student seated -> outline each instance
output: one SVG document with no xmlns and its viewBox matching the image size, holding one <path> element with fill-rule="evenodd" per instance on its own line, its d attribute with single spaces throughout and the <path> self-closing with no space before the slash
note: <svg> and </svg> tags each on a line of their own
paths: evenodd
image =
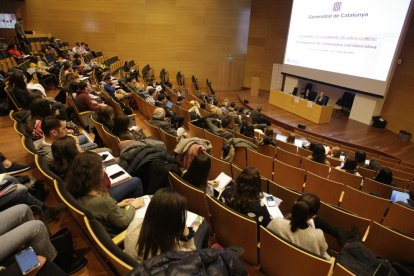
<svg viewBox="0 0 414 276">
<path fill-rule="evenodd" d="M 125 230 L 133 219 L 135 214 L 135 210 L 141 208 L 145 202 L 141 199 L 128 198 L 118 202 L 110 196 L 107 189 L 104 184 L 104 173 L 101 156 L 93 152 L 84 152 L 75 157 L 68 172 L 66 180 L 67 189 L 72 195 L 75 198 L 102 223 L 110 235 L 115 235 Z"/>
<path fill-rule="evenodd" d="M 176 192 L 169 188 L 162 188 L 157 191 L 152 198 L 149 204 L 144 218 L 137 218 L 132 221 L 128 228 L 124 243 L 125 247 L 125 252 L 139 261 L 143 261 L 172 250 L 177 251 L 191 251 L 196 249 L 194 242 L 194 231 L 186 226 L 186 199 Z"/>
<path fill-rule="evenodd" d="M 130 127 L 130 118 L 127 116 L 123 115 L 116 118 L 114 120 L 113 128 L 112 133 L 116 136 L 120 138 L 122 140 L 134 140 L 139 141 L 145 139 L 146 139 L 146 137 L 141 127 L 137 126 Z"/>
<path fill-rule="evenodd" d="M 315 162 L 327 165 L 330 165 L 329 161 L 326 160 L 326 154 L 324 146 L 321 144 L 313 144 L 311 148 L 312 152 L 312 155 L 307 157 L 307 159 L 309 159 Z"/>
<path fill-rule="evenodd" d="M 209 175 L 211 167 L 211 159 L 207 154 L 201 153 L 196 156 L 192 161 L 189 166 L 187 170 L 183 174 L 181 178 L 190 184 L 200 189 L 209 195 L 213 196 L 214 192 L 213 188 L 219 184 L 214 180 L 208 180 Z"/>
<path fill-rule="evenodd" d="M 52 152 L 54 161 L 49 164 L 51 170 L 62 179 L 65 179 L 69 169 L 70 165 L 77 156 L 81 154 L 78 150 L 75 140 L 71 136 L 67 136 L 58 139 L 52 143 Z M 133 177 L 129 180 L 121 184 L 111 187 L 110 180 L 107 174 L 104 172 L 104 184 L 107 190 L 112 197 L 118 202 L 119 202 L 126 198 L 133 198 L 138 197 L 143 195 L 143 185 L 141 179 L 137 177 Z"/>
<path fill-rule="evenodd" d="M 365 164 L 366 158 L 366 154 L 365 152 L 361 150 L 356 150 L 358 151 L 355 151 L 354 160 L 357 162 L 357 166 L 367 168 L 369 167 Z"/>
<path fill-rule="evenodd" d="M 350 158 L 347 158 L 344 163 L 342 167 L 339 166 L 335 168 L 345 172 L 358 176 L 362 176 L 356 171 L 357 167 L 357 163 L 354 159 Z"/>
<path fill-rule="evenodd" d="M 241 172 L 236 181 L 236 185 L 228 185 L 224 190 L 219 198 L 224 203 L 233 209 L 256 220 L 261 225 L 265 227 L 269 224 L 271 218 L 266 206 L 262 202 L 263 195 L 261 185 L 261 179 L 259 171 L 255 168 L 251 167 L 247 167 Z"/>
<path fill-rule="evenodd" d="M 317 216 L 320 206 L 320 200 L 316 195 L 309 193 L 303 193 L 298 199 L 292 207 L 291 213 L 283 218 L 275 218 L 268 224 L 267 228 L 281 237 L 300 247 L 305 249 L 329 261 L 330 257 L 327 252 L 328 248 L 324 235 L 325 233 L 335 237 L 339 244 L 342 247 L 349 242 L 359 237 L 358 228 L 353 228 L 349 233 L 340 228 L 332 225 Z"/>
<path fill-rule="evenodd" d="M 393 176 L 392 171 L 388 168 L 382 168 L 378 173 L 375 178 L 375 181 L 377 181 L 384 184 L 392 186 L 396 186 L 393 182 Z"/>
<path fill-rule="evenodd" d="M 177 136 L 177 130 L 173 128 L 170 121 L 166 120 L 165 116 L 166 114 L 164 109 L 160 107 L 158 107 L 154 109 L 153 115 L 151 119 L 149 121 L 150 124 L 156 127 L 158 127 L 168 133 L 174 136 Z"/>
</svg>

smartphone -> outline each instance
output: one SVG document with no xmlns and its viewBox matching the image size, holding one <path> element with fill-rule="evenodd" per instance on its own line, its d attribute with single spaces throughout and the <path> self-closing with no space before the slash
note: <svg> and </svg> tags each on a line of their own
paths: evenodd
<svg viewBox="0 0 414 276">
<path fill-rule="evenodd" d="M 124 171 L 120 171 L 114 174 L 109 176 L 111 179 L 114 179 L 126 173 Z"/>
<path fill-rule="evenodd" d="M 27 247 L 29 248 L 25 249 L 17 254 L 15 256 L 16 261 L 23 275 L 27 275 L 28 274 L 36 268 L 40 266 L 40 262 L 35 252 L 32 247 Z"/>
<path fill-rule="evenodd" d="M 105 159 L 110 155 L 107 154 L 102 154 L 101 156 L 103 161 L 107 160 Z"/>
<path fill-rule="evenodd" d="M 276 206 L 276 203 L 273 197 L 274 196 L 267 196 L 266 199 L 267 204 L 269 207 L 273 207 Z"/>
</svg>

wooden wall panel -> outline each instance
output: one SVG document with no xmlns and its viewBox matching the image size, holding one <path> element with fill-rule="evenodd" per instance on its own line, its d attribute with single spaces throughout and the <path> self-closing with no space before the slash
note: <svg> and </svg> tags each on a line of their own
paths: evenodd
<svg viewBox="0 0 414 276">
<path fill-rule="evenodd" d="M 248 53 L 246 62 L 244 82 L 244 86 L 250 87 L 251 77 L 259 77 L 261 82 L 260 88 L 266 90 L 270 90 L 271 76 L 273 63 L 282 63 L 287 36 L 292 0 L 280 0 L 276 1 L 262 0 L 252 0 L 248 47 Z"/>
<path fill-rule="evenodd" d="M 386 97 L 382 111 L 382 117 L 388 121 L 387 128 L 395 133 L 399 133 L 400 130 L 404 130 L 410 132 L 414 135 L 414 93 L 413 89 L 414 85 L 414 20 L 411 20 L 400 55 L 403 61 L 403 63 L 397 66 Z M 414 141 L 414 137 L 413 136 L 411 141 Z"/>
<path fill-rule="evenodd" d="M 247 54 L 247 45 L 251 0 L 229 0 L 225 1 L 211 0 L 115 0 L 111 1 L 105 0 L 84 1 L 80 0 L 26 0 L 22 12 L 27 26 L 39 33 L 49 33 L 73 44 L 79 41 L 86 41 L 92 49 L 102 50 L 106 56 L 118 55 L 122 59 L 133 59 L 142 67 L 148 63 L 154 66 L 157 77 L 161 68 L 165 67 L 170 73 L 170 78 L 175 78 L 175 74 L 179 70 L 189 77 L 194 74 L 201 79 L 209 78 L 213 83 L 216 89 L 221 89 L 217 85 L 219 64 L 225 61 L 228 53 L 238 58 L 243 65 Z"/>
<path fill-rule="evenodd" d="M 271 81 L 272 63 L 283 63 L 284 53 L 292 4 L 292 0 L 280 0 L 276 1 L 266 0 L 253 0 L 252 2 L 248 46 L 244 78 L 244 86 L 250 87 L 251 77 L 259 77 L 261 81 L 261 89 L 269 90 Z M 414 20 L 411 21 L 400 56 L 404 62 L 396 68 L 381 114 L 388 122 L 387 128 L 397 134 L 402 129 L 410 132 L 414 135 L 414 93 L 413 89 L 414 85 Z"/>
</svg>

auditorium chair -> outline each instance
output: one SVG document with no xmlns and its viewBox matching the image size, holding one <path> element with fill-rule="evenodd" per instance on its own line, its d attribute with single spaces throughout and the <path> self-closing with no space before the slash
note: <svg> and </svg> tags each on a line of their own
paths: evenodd
<svg viewBox="0 0 414 276">
<path fill-rule="evenodd" d="M 403 235 L 380 224 L 375 221 L 371 226 L 368 234 L 364 242 L 367 247 L 377 256 L 379 256 L 388 260 L 391 262 L 396 261 L 396 262 L 414 264 L 414 254 L 411 253 L 414 247 L 414 239 L 407 236 Z"/>
<path fill-rule="evenodd" d="M 361 191 L 380 197 L 387 199 L 391 197 L 392 192 L 395 188 L 395 187 L 381 183 L 369 178 L 365 178 L 363 182 L 363 184 L 361 188 Z"/>
<path fill-rule="evenodd" d="M 210 141 L 212 146 L 211 155 L 212 155 L 218 158 L 221 158 L 222 154 L 222 150 L 223 144 L 225 141 L 225 139 L 224 138 L 213 133 L 208 131 L 204 131 L 205 139 Z"/>
<path fill-rule="evenodd" d="M 368 194 L 345 185 L 344 190 L 344 194 L 342 198 L 342 202 L 340 203 L 340 207 L 343 208 L 360 216 L 371 219 L 375 221 L 381 222 L 384 216 L 384 215 L 390 204 L 390 200 L 385 199 Z"/>
<path fill-rule="evenodd" d="M 333 269 L 334 259 L 326 260 L 318 256 L 298 247 L 261 226 L 260 229 L 260 271 L 267 275 L 310 275 L 308 276 L 330 275 Z"/>
<path fill-rule="evenodd" d="M 210 170 L 209 179 L 214 179 L 222 172 L 231 177 L 232 176 L 232 172 L 231 163 L 225 161 L 219 158 L 217 158 L 209 154 L 206 154 L 210 157 L 211 163 L 211 168 Z"/>
<path fill-rule="evenodd" d="M 189 132 L 188 130 L 189 137 L 196 137 L 200 138 L 205 139 L 204 129 L 197 126 L 190 122 L 189 125 Z"/>
<path fill-rule="evenodd" d="M 145 120 L 146 128 L 149 133 L 150 134 L 146 136 L 149 136 L 161 141 L 161 136 L 159 127 L 154 126 L 150 124 L 147 120 Z"/>
<path fill-rule="evenodd" d="M 173 188 L 176 191 L 187 199 L 187 210 L 194 213 L 204 217 L 204 218 L 209 219 L 210 216 L 205 196 L 205 192 L 189 184 L 180 177 L 175 174 L 176 173 L 169 172 L 169 180 L 170 184 Z"/>
<path fill-rule="evenodd" d="M 308 193 L 312 193 L 318 196 L 321 201 L 334 205 L 338 205 L 343 191 L 345 186 L 341 183 L 336 182 L 325 178 L 308 171 L 306 174 L 306 181 L 305 185 L 304 192 Z"/>
<path fill-rule="evenodd" d="M 254 167 L 256 167 L 259 171 L 261 176 L 264 177 L 268 179 L 272 179 L 273 177 L 273 158 L 259 153 L 250 149 L 247 149 L 247 166 Z"/>
<path fill-rule="evenodd" d="M 262 154 L 270 157 L 274 158 L 276 154 L 276 147 L 272 145 L 260 145 L 259 143 L 257 151 Z"/>
<path fill-rule="evenodd" d="M 336 263 L 334 268 L 332 276 L 358 276 L 340 264 L 338 263 Z"/>
<path fill-rule="evenodd" d="M 328 222 L 336 227 L 339 227 L 344 230 L 348 232 L 352 231 L 354 228 L 358 229 L 359 235 L 357 235 L 358 240 L 362 240 L 368 233 L 371 220 L 367 218 L 352 214 L 349 212 L 345 211 L 338 207 L 329 204 L 322 201 L 317 216 Z M 330 249 L 336 252 L 340 252 L 341 246 L 333 236 L 326 234 L 325 235 L 326 240 Z"/>
<path fill-rule="evenodd" d="M 329 174 L 328 179 L 341 183 L 359 190 L 362 182 L 362 177 L 351 174 L 352 173 L 345 172 L 339 169 L 332 168 Z"/>
<path fill-rule="evenodd" d="M 270 180 L 268 180 L 268 193 L 278 198 L 282 199 L 282 203 L 279 206 L 280 211 L 285 215 L 289 213 L 291 213 L 291 209 L 293 205 L 298 198 L 298 197 L 302 194 L 282 186 Z"/>
<path fill-rule="evenodd" d="M 165 144 L 166 147 L 166 151 L 170 154 L 174 155 L 174 150 L 176 147 L 178 142 L 177 141 L 177 137 L 170 134 L 164 131 L 163 129 L 159 128 L 161 139 Z"/>
<path fill-rule="evenodd" d="M 244 251 L 240 258 L 252 266 L 258 266 L 259 263 L 258 258 L 258 240 L 257 225 L 256 221 L 231 209 L 212 197 L 207 195 L 207 201 L 211 215 L 212 227 L 214 231 L 215 237 L 218 243 L 223 246 L 226 247 L 233 245 L 237 245 L 243 247 Z"/>
<path fill-rule="evenodd" d="M 352 108 L 353 102 L 356 94 L 348 92 L 344 92 L 344 93 L 341 98 L 336 101 L 336 104 L 340 106 L 342 111 L 345 111 L 350 112 L 350 111 Z"/>
<path fill-rule="evenodd" d="M 289 152 L 296 154 L 298 153 L 298 148 L 295 144 L 291 144 L 281 141 L 277 141 L 277 146 L 282 149 Z"/>
<path fill-rule="evenodd" d="M 276 159 L 287 164 L 295 167 L 299 167 L 300 165 L 301 160 L 301 156 L 282 149 L 278 147 L 276 149 Z"/>
<path fill-rule="evenodd" d="M 296 191 L 302 193 L 305 177 L 305 170 L 291 166 L 280 161 L 276 159 L 274 161 L 274 170 L 273 181 L 278 184 L 282 186 Z"/>
<path fill-rule="evenodd" d="M 328 155 L 327 154 L 326 159 L 330 164 L 330 167 L 334 168 L 340 166 L 341 166 L 342 162 L 340 159 L 334 158 Z"/>
<path fill-rule="evenodd" d="M 377 173 L 375 170 L 373 170 L 359 166 L 358 166 L 356 171 L 362 176 L 365 178 L 374 178 Z"/>
<path fill-rule="evenodd" d="M 381 224 L 409 236 L 414 237 L 414 210 L 405 206 L 396 203 L 392 203 L 385 217 Z"/>
<path fill-rule="evenodd" d="M 88 211 L 84 217 L 85 225 L 87 230 L 88 235 L 94 246 L 101 254 L 107 262 L 110 267 L 115 271 L 117 275 L 124 275 L 135 267 L 139 263 L 135 259 L 130 256 L 114 243 L 102 224 L 92 215 Z"/>
<path fill-rule="evenodd" d="M 301 168 L 308 172 L 311 172 L 317 175 L 325 178 L 328 177 L 329 172 L 330 170 L 330 166 L 328 165 L 319 163 L 314 161 L 307 158 L 302 158 L 301 162 L 300 167 Z"/>
</svg>

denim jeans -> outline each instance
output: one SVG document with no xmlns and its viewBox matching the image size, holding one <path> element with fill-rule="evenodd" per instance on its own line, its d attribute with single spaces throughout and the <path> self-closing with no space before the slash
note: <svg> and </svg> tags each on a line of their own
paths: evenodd
<svg viewBox="0 0 414 276">
<path fill-rule="evenodd" d="M 137 177 L 133 177 L 128 181 L 111 188 L 110 193 L 111 197 L 115 199 L 118 203 L 124 199 L 129 198 L 135 198 L 143 195 L 143 185 L 141 179 Z"/>
</svg>

